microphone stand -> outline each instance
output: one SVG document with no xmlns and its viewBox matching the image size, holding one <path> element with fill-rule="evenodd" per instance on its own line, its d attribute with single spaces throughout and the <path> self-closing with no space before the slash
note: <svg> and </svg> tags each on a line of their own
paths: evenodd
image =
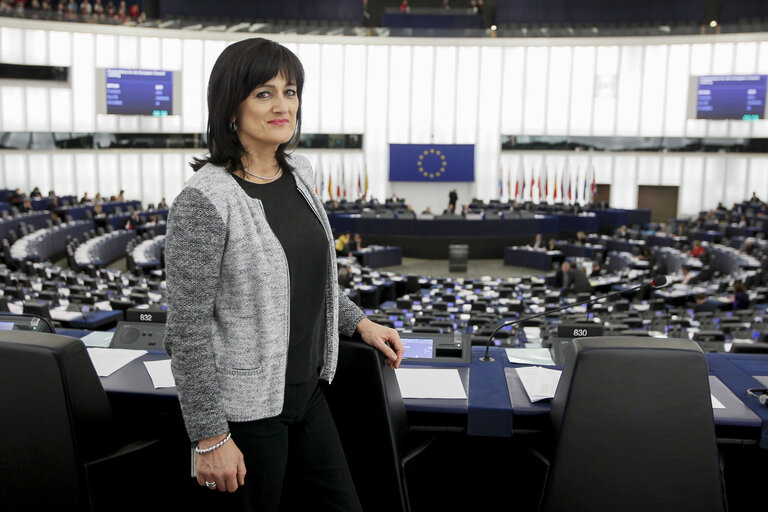
<svg viewBox="0 0 768 512">
<path fill-rule="evenodd" d="M 660 276 L 657 280 L 653 280 L 649 283 L 644 283 L 634 287 L 623 290 L 610 293 L 602 296 L 578 303 L 570 304 L 554 309 L 549 310 L 524 318 L 518 319 L 500 324 L 490 335 L 486 344 L 485 355 L 478 359 L 483 362 L 491 362 L 495 360 L 489 356 L 490 345 L 497 332 L 504 327 L 514 325 L 550 314 L 568 309 L 574 307 L 589 304 L 622 294 L 639 290 L 647 286 L 649 286 L 655 289 L 666 285 L 666 278 Z"/>
</svg>

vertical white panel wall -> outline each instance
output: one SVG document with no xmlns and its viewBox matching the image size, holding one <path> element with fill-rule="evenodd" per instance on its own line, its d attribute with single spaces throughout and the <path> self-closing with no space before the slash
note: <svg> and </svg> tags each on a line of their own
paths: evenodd
<svg viewBox="0 0 768 512">
<path fill-rule="evenodd" d="M 689 120 L 687 110 L 690 76 L 715 73 L 768 73 L 768 45 L 759 34 L 719 36 L 671 37 L 647 39 L 400 39 L 274 35 L 301 57 L 306 73 L 304 100 L 304 133 L 364 133 L 361 173 L 367 169 L 370 193 L 382 199 L 394 191 L 410 200 L 409 195 L 427 196 L 434 206 L 443 202 L 453 184 L 426 184 L 428 191 L 411 184 L 391 184 L 388 179 L 388 149 L 390 143 L 473 143 L 476 150 L 476 183 L 458 186 L 461 196 L 487 199 L 509 193 L 510 175 L 516 175 L 517 164 L 500 157 L 500 135 L 555 135 L 714 137 L 768 137 L 768 122 L 706 121 Z M 205 132 L 207 119 L 206 86 L 213 63 L 227 44 L 247 36 L 27 21 L 4 18 L 0 20 L 0 59 L 4 62 L 70 66 L 70 83 L 63 86 L 0 82 L 0 131 L 74 131 Z M 700 157 L 700 166 L 688 158 L 661 156 L 640 160 L 619 155 L 596 157 L 572 154 L 562 158 L 524 157 L 526 175 L 551 183 L 566 173 L 581 186 L 589 162 L 601 183 L 612 183 L 614 205 L 630 207 L 636 202 L 636 185 L 651 182 L 692 187 L 681 205 L 681 212 L 694 211 L 716 196 L 729 201 L 742 190 L 765 187 L 765 167 L 757 156 L 724 165 L 720 155 Z M 100 190 L 117 179 L 122 187 L 135 186 L 136 195 L 160 191 L 170 197 L 189 172 L 186 158 L 170 157 L 158 150 L 162 157 L 147 159 L 117 158 L 117 167 L 106 164 L 115 158 L 87 158 L 81 154 L 50 158 L 50 179 L 57 190 Z M 99 115 L 93 99 L 101 80 L 96 69 L 112 66 L 178 70 L 181 113 L 164 119 Z M 352 151 L 342 158 L 315 158 L 329 176 L 342 173 L 349 188 L 356 188 Z M 19 183 L 4 159 L 3 180 Z M 725 183 L 723 174 L 736 171 L 739 180 Z M 158 170 L 163 186 L 148 187 Z M 29 158 L 14 159 L 14 164 L 29 165 Z"/>
</svg>

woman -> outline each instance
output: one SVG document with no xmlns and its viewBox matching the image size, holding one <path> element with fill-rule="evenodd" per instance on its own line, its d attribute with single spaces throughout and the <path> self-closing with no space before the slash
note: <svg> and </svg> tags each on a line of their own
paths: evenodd
<svg viewBox="0 0 768 512">
<path fill-rule="evenodd" d="M 731 299 L 733 305 L 733 309 L 737 310 L 742 309 L 748 309 L 750 306 L 750 302 L 748 293 L 746 287 L 744 283 L 740 281 L 736 281 L 733 286 L 734 290 L 734 294 Z"/>
<path fill-rule="evenodd" d="M 330 412 L 318 387 L 319 380 L 331 381 L 336 367 L 339 331 L 348 336 L 357 331 L 364 341 L 384 352 L 392 369 L 399 365 L 404 349 L 396 331 L 372 322 L 339 290 L 332 232 L 319 198 L 315 195 L 311 167 L 304 157 L 287 153 L 299 141 L 303 68 L 294 54 L 277 43 L 262 39 L 250 39 L 227 46 L 213 67 L 208 87 L 208 156 L 192 164 L 196 171 L 169 211 L 166 250 L 169 317 L 165 337 L 189 438 L 196 443 L 196 481 L 212 490 L 235 492 L 232 507 L 272 511 L 299 495 L 317 508 L 360 509 Z"/>
</svg>

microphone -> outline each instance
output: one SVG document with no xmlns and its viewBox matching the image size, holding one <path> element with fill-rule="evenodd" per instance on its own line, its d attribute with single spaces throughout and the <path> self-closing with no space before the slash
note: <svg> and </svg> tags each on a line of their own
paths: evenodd
<svg viewBox="0 0 768 512">
<path fill-rule="evenodd" d="M 634 287 L 627 289 L 610 293 L 602 296 L 578 303 L 570 304 L 564 306 L 539 313 L 500 324 L 490 335 L 486 344 L 485 355 L 478 360 L 484 362 L 491 362 L 495 360 L 489 356 L 490 345 L 497 332 L 504 327 L 514 325 L 552 313 L 568 309 L 574 307 L 593 303 L 614 296 L 638 290 L 648 286 L 654 289 L 661 288 L 667 284 L 667 280 L 665 276 L 657 276 L 648 283 L 643 283 Z"/>
</svg>

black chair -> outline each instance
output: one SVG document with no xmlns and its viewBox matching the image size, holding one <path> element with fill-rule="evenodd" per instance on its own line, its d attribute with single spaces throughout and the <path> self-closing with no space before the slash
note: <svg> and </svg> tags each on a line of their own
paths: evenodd
<svg viewBox="0 0 768 512">
<path fill-rule="evenodd" d="M 337 372 L 331 385 L 326 388 L 326 396 L 336 424 L 355 485 L 364 510 L 393 512 L 410 510 L 405 474 L 405 464 L 425 449 L 435 437 L 430 437 L 415 449 L 408 450 L 408 425 L 406 413 L 395 374 L 386 365 L 385 359 L 379 351 L 361 341 L 342 339 L 340 343 Z"/>
<path fill-rule="evenodd" d="M 583 511 L 606 510 L 639 511 L 722 511 L 726 509 L 724 485 L 718 454 L 709 386 L 707 360 L 699 347 L 691 341 L 670 339 L 665 341 L 643 338 L 602 337 L 577 339 L 572 342 L 551 410 L 556 445 L 540 506 L 541 511 Z"/>
<path fill-rule="evenodd" d="M 0 444 L 0 457 L 5 463 L 0 466 L 3 510 L 124 510 L 143 507 L 153 491 L 151 485 L 136 485 L 142 482 L 156 482 L 160 475 L 156 440 L 124 444 L 112 420 L 112 410 L 83 343 L 76 339 L 60 335 L 15 331 L 0 331 L 0 387 L 9 391 L 3 397 L 3 413 L 0 417 L 0 434 L 5 441 Z"/>
</svg>

